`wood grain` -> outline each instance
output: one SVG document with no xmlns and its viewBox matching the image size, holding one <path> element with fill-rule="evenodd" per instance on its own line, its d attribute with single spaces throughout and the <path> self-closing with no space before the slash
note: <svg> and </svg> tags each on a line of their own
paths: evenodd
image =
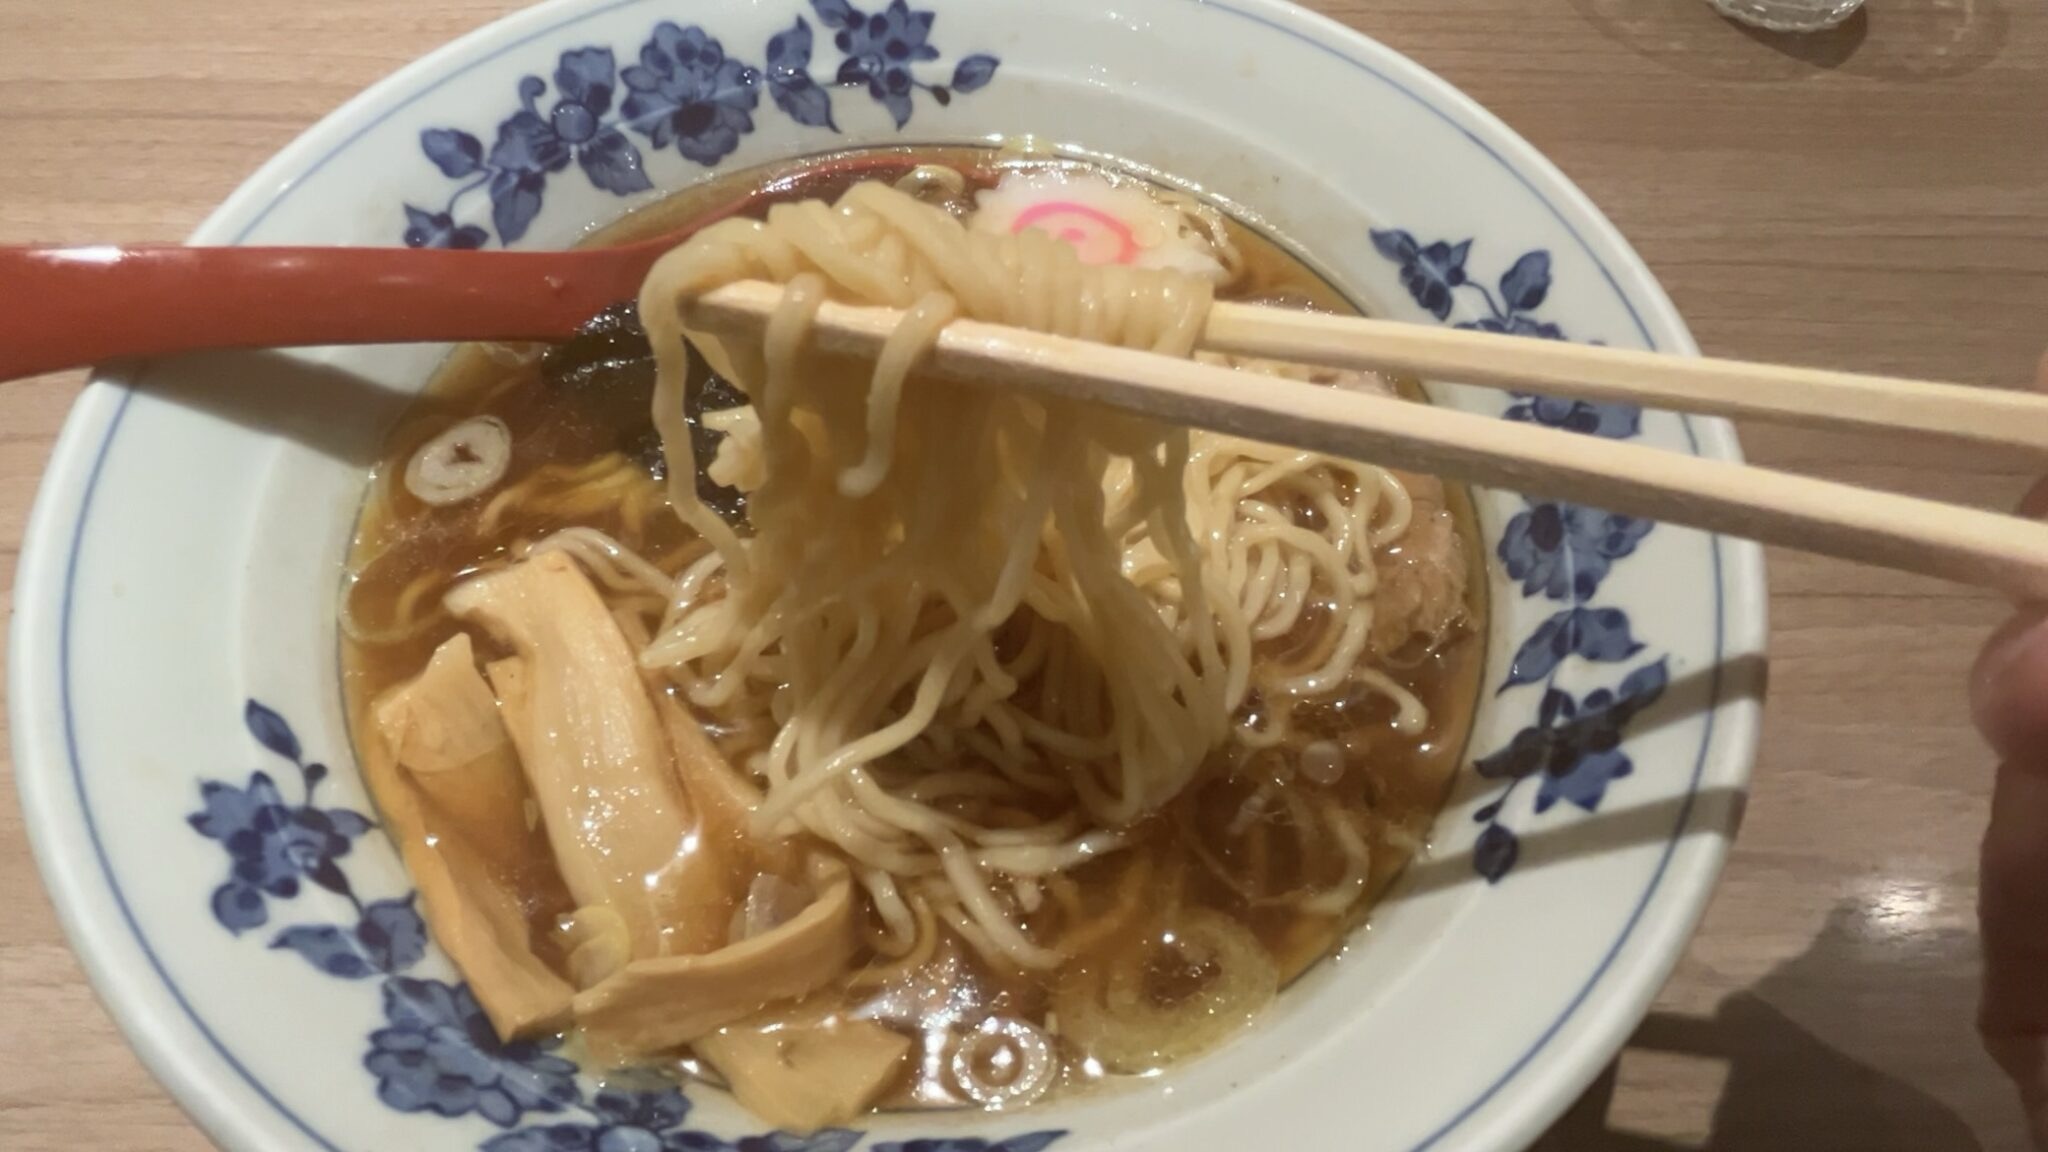
<svg viewBox="0 0 2048 1152">
<path fill-rule="evenodd" d="M 1325 10 L 1430 66 L 1504 117 L 1573 176 L 1636 243 L 1710 353 L 2013 388 L 2030 378 L 2048 337 L 2048 15 L 2040 0 L 1880 0 L 1842 32 L 1799 42 L 1748 35 L 1687 0 L 1325 0 Z M 1667 1149 L 2018 1152 L 2024 1140 L 2005 1087 L 1973 1042 L 1975 850 L 1988 795 L 1989 763 L 1967 726 L 1961 684 L 1976 643 L 2003 611 L 1994 600 L 1930 581 L 1778 552 L 1771 557 L 1774 666 L 1763 757 L 1743 837 L 1703 929 L 1651 1018 L 1616 1068 L 1545 1144 L 1569 1152 L 1662 1152 Z M 357 91 L 420 54 L 513 8 L 502 0 L 349 0 L 321 5 L 0 0 L 0 242 L 178 239 L 274 150 Z M 38 884 L 13 803 L 0 800 L 0 889 L 12 913 L 0 930 L 0 1149 L 189 1150 L 207 1145 L 130 1055 L 83 981 Z M 1753 459 L 1832 478 L 2002 508 L 2018 498 L 2032 469 L 2018 457 L 1903 439 L 1746 428 Z M 6 386 L 0 421 L 0 594 L 11 594 L 13 558 L 38 476 L 78 381 L 68 376 Z"/>
</svg>

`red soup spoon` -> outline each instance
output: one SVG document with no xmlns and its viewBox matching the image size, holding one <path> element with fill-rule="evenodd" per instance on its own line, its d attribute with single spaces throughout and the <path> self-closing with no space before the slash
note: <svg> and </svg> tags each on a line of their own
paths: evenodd
<svg viewBox="0 0 2048 1152">
<path fill-rule="evenodd" d="M 0 248 L 0 381 L 118 359 L 221 349 L 420 342 L 566 340 L 601 310 L 637 296 L 642 279 L 658 258 L 704 226 L 795 194 L 794 183 L 778 179 L 659 238 L 613 247 L 526 252 L 392 248 L 111 246 Z M 803 188 L 827 188 L 865 177 L 887 178 L 911 167 L 913 160 L 887 153 L 837 158 L 804 169 Z"/>
</svg>

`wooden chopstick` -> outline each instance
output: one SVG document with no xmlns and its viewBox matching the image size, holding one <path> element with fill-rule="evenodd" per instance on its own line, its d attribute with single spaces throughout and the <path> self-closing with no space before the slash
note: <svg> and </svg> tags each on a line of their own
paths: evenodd
<svg viewBox="0 0 2048 1152">
<path fill-rule="evenodd" d="M 2048 449 L 2048 395 L 1805 368 L 1685 357 L 1380 320 L 1371 320 L 1219 302 L 1213 305 L 1199 345 L 1210 350 L 1322 365 L 1363 368 L 1575 398 L 1623 401 L 1676 410 L 1805 425 L 1870 430 L 1899 430 L 2036 450 Z"/>
<path fill-rule="evenodd" d="M 2048 524 L 1967 508 L 1357 392 L 1308 384 L 981 322 L 955 321 L 943 330 L 923 365 L 926 371 L 974 385 L 1017 388 L 1101 403 L 1209 430 L 1539 495 L 1999 590 L 2019 598 L 2048 599 Z M 782 298 L 779 285 L 742 281 L 682 303 L 686 324 L 720 331 L 759 330 Z M 903 316 L 895 310 L 827 303 L 818 310 L 811 338 L 825 351 L 872 357 Z"/>
</svg>

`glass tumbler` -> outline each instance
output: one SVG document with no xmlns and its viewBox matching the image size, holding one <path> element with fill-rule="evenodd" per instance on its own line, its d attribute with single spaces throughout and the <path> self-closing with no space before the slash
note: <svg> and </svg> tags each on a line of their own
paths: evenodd
<svg viewBox="0 0 2048 1152">
<path fill-rule="evenodd" d="M 1779 32 L 1811 32 L 1831 27 L 1844 21 L 1862 6 L 1864 0 L 1707 0 L 1724 15 L 1752 25 Z"/>
</svg>

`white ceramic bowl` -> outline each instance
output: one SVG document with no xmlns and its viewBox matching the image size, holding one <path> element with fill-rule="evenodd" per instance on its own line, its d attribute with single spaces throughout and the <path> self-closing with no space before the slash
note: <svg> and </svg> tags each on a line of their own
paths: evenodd
<svg viewBox="0 0 2048 1152">
<path fill-rule="evenodd" d="M 208 1131 L 229 1148 L 646 1152 L 653 1150 L 1020 1152 L 1149 1147 L 1234 1152 L 1268 1143 L 1376 1150 L 1508 1149 L 1531 1141 L 1617 1049 L 1676 960 L 1720 866 L 1750 764 L 1758 711 L 1746 691 L 1764 631 L 1761 563 L 1751 546 L 1500 493 L 1480 501 L 1494 571 L 1490 670 L 1474 751 L 1428 853 L 1344 956 L 1316 969 L 1240 1041 L 1142 1086 L 1011 1115 L 889 1115 L 807 1139 L 768 1134 L 718 1091 L 602 1091 L 546 1050 L 496 1047 L 444 958 L 425 944 L 396 855 L 370 824 L 340 710 L 333 617 L 337 579 L 374 433 L 444 352 L 408 347 L 203 358 L 97 380 L 71 415 L 40 496 L 20 570 L 12 660 L 16 768 L 40 862 L 78 953 L 143 1058 Z M 662 191 L 770 158 L 862 145 L 1034 135 L 1160 168 L 1256 214 L 1365 306 L 1383 315 L 1690 353 L 1688 332 L 1638 258 L 1577 190 L 1499 122 L 1412 63 L 1340 26 L 1271 0 L 924 1 L 859 11 L 843 0 L 557 0 L 513 16 L 403 70 L 310 131 L 243 186 L 193 237 L 195 243 L 562 245 Z M 1722 423 L 1438 387 L 1441 402 L 1721 458 L 1738 452 Z"/>
</svg>

